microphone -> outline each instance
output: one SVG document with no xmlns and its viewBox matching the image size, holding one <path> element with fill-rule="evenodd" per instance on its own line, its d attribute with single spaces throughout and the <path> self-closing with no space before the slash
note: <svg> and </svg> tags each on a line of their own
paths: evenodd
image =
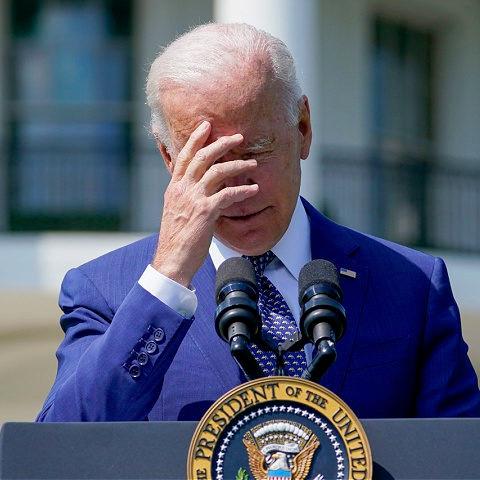
<svg viewBox="0 0 480 480">
<path fill-rule="evenodd" d="M 317 349 L 317 353 L 301 377 L 318 382 L 321 377 L 336 359 L 335 343 L 343 337 L 345 327 L 346 313 L 344 308 L 341 304 L 343 294 L 339 284 L 339 277 L 337 269 L 332 263 L 326 260 L 319 259 L 307 263 L 301 270 L 299 276 L 299 301 L 301 309 L 300 328 L 303 337 L 312 342 Z"/>
<path fill-rule="evenodd" d="M 262 377 L 263 373 L 248 347 L 250 342 L 256 337 L 261 329 L 261 319 L 257 308 L 258 292 L 253 266 L 249 260 L 242 257 L 236 257 L 225 260 L 217 270 L 215 295 L 217 306 L 215 314 L 215 328 L 218 335 L 230 345 L 231 354 L 244 373 L 248 380 Z"/>
</svg>

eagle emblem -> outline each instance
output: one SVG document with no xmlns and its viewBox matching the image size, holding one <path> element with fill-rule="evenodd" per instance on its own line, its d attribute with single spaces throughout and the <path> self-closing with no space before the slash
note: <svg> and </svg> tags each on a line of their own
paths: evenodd
<svg viewBox="0 0 480 480">
<path fill-rule="evenodd" d="M 305 480 L 309 473 L 313 457 L 320 444 L 319 440 L 315 434 L 305 426 L 295 422 L 284 420 L 272 420 L 258 425 L 244 434 L 243 441 L 248 455 L 250 471 L 256 480 Z M 319 474 L 316 478 L 322 478 Z"/>
</svg>

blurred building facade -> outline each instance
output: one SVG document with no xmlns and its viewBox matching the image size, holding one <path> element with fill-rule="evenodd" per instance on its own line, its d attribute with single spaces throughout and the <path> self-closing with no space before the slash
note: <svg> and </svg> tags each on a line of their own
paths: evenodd
<svg viewBox="0 0 480 480">
<path fill-rule="evenodd" d="M 357 229 L 419 248 L 445 251 L 457 297 L 471 319 L 480 312 L 480 301 L 472 283 L 480 266 L 480 72 L 480 0 L 97 0 L 4 0 L 0 2 L 0 260 L 5 267 L 0 277 L 0 289 L 56 291 L 65 269 L 141 235 L 135 232 L 157 231 L 168 177 L 148 131 L 149 116 L 144 97 L 144 84 L 149 65 L 161 47 L 192 26 L 209 21 L 245 21 L 266 30 L 286 41 L 295 58 L 301 83 L 311 102 L 314 141 L 311 156 L 303 165 L 302 193 L 335 220 Z M 480 339 L 473 321 L 467 327 L 474 339 Z"/>
<path fill-rule="evenodd" d="M 311 101 L 315 138 L 311 159 L 305 163 L 304 194 L 337 220 L 357 228 L 415 246 L 480 252 L 480 136 L 477 132 L 480 116 L 480 2 L 476 0 L 302 0 L 272 0 L 235 2 L 230 0 L 114 0 L 14 0 L 1 2 L 0 123 L 2 187 L 0 193 L 0 228 L 4 231 L 84 230 L 125 231 L 156 231 L 162 202 L 162 190 L 168 179 L 148 133 L 148 117 L 143 92 L 146 71 L 157 50 L 194 24 L 213 20 L 250 22 L 282 38 L 294 53 L 303 86 Z"/>
</svg>

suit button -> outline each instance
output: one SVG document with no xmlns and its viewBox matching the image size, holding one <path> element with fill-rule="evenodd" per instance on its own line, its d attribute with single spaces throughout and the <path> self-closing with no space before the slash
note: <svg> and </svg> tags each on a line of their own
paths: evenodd
<svg viewBox="0 0 480 480">
<path fill-rule="evenodd" d="M 157 328 L 153 333 L 153 337 L 155 341 L 155 342 L 159 343 L 164 339 L 165 335 L 165 333 L 163 329 L 161 328 Z"/>
<path fill-rule="evenodd" d="M 134 364 L 135 365 L 131 365 L 129 369 L 129 374 L 130 374 L 132 378 L 136 379 L 137 378 L 141 375 L 141 370 L 139 366 Z"/>
<path fill-rule="evenodd" d="M 147 364 L 149 359 L 149 358 L 147 354 L 148 353 L 142 352 L 138 354 L 137 359 L 139 365 L 143 366 Z"/>
<path fill-rule="evenodd" d="M 147 353 L 151 355 L 157 352 L 157 344 L 154 342 L 156 341 L 149 340 L 145 345 L 145 349 Z"/>
</svg>

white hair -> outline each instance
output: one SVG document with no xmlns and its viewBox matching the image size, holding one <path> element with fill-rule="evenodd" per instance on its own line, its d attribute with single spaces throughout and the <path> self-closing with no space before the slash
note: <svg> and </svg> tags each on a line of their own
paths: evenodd
<svg viewBox="0 0 480 480">
<path fill-rule="evenodd" d="M 171 146 L 171 139 L 162 104 L 162 95 L 171 86 L 197 87 L 208 82 L 225 78 L 225 71 L 231 71 L 233 76 L 240 64 L 252 61 L 263 61 L 267 70 L 271 75 L 272 85 L 278 88 L 287 123 L 294 126 L 299 120 L 299 103 L 301 96 L 301 89 L 297 79 L 293 57 L 284 43 L 279 39 L 264 31 L 247 24 L 234 23 L 230 24 L 210 23 L 199 26 L 177 38 L 160 53 L 152 63 L 147 79 L 146 90 L 147 103 L 151 110 L 151 130 L 156 139 L 170 150 Z"/>
</svg>

